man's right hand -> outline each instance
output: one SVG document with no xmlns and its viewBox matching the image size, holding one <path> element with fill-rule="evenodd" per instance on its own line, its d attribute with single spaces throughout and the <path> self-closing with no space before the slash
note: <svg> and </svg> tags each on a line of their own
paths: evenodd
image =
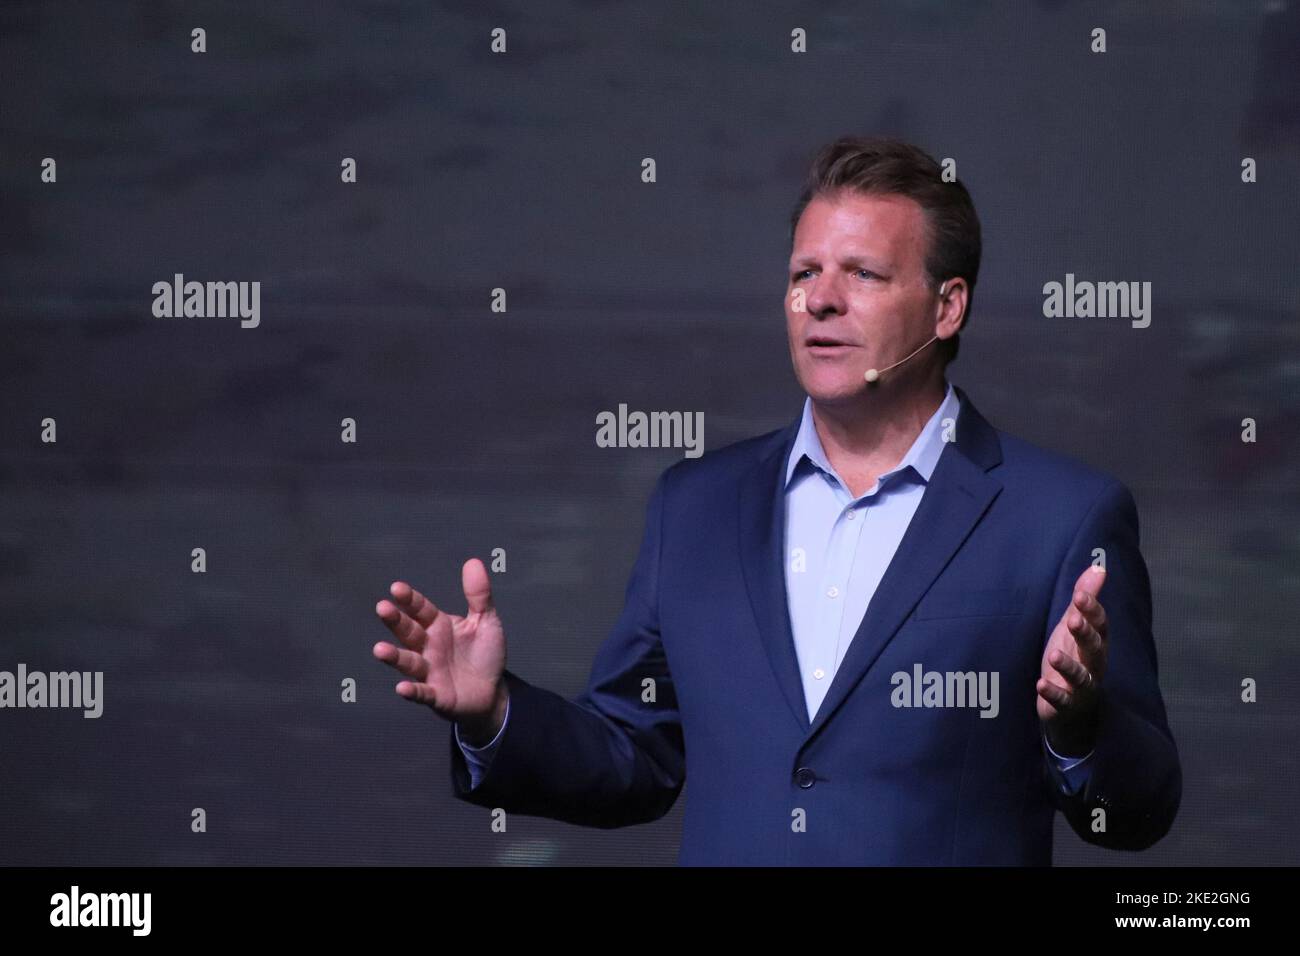
<svg viewBox="0 0 1300 956">
<path fill-rule="evenodd" d="M 464 617 L 443 611 L 403 581 L 394 582 L 389 589 L 393 600 L 381 600 L 376 606 L 377 615 L 401 643 L 401 647 L 385 641 L 374 644 L 373 655 L 408 677 L 396 685 L 396 692 L 405 699 L 430 706 L 436 713 L 459 726 L 461 739 L 470 746 L 484 746 L 494 738 L 504 722 L 508 694 L 503 677 L 506 655 L 503 627 L 493 605 L 488 574 L 480 559 L 469 559 L 462 568 L 462 585 L 469 609 Z"/>
</svg>

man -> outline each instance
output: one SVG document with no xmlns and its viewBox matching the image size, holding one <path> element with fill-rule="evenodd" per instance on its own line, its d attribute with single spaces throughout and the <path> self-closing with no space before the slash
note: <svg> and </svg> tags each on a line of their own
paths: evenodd
<svg viewBox="0 0 1300 956">
<path fill-rule="evenodd" d="M 1181 770 L 1158 687 L 1147 570 L 1140 552 L 1135 502 L 1123 483 L 1071 459 L 1032 446 L 992 427 L 945 376 L 971 303 L 980 261 L 980 226 L 968 193 L 921 150 L 898 141 L 844 138 L 820 151 L 795 211 L 785 309 L 791 358 L 806 397 L 802 416 L 786 428 L 674 465 L 657 480 L 622 614 L 597 655 L 586 690 L 571 702 L 505 670 L 505 638 L 482 562 L 472 558 L 462 569 L 468 615 L 447 614 L 401 581 L 375 609 L 402 646 L 380 641 L 373 653 L 406 675 L 396 692 L 450 720 L 453 793 L 474 804 L 601 828 L 656 820 L 669 809 L 690 777 L 678 860 L 684 864 L 1049 864 L 1055 807 L 1090 844 L 1132 851 L 1148 847 L 1168 832 L 1181 798 Z"/>
</svg>

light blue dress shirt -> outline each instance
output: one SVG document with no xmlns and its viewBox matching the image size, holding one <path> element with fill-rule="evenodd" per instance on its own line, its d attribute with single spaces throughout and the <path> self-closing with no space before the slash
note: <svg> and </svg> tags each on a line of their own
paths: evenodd
<svg viewBox="0 0 1300 956">
<path fill-rule="evenodd" d="M 855 499 L 827 459 L 813 422 L 811 398 L 805 401 L 802 419 L 788 460 L 786 474 L 786 592 L 795 646 L 810 722 L 815 715 L 916 510 L 944 448 L 944 433 L 953 434 L 961 405 L 950 382 L 944 399 L 897 466 L 879 477 L 872 487 Z M 1053 752 L 1044 735 L 1043 744 L 1061 772 L 1062 790 L 1073 795 L 1087 782 L 1091 753 L 1081 758 L 1064 758 Z M 494 740 L 480 749 L 466 745 L 455 730 L 457 742 L 466 759 L 473 788 L 480 782 L 509 720 L 509 704 L 504 724 Z"/>
</svg>

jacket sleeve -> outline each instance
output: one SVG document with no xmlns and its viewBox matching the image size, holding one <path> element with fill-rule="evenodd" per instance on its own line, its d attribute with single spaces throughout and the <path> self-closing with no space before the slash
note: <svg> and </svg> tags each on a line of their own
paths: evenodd
<svg viewBox="0 0 1300 956">
<path fill-rule="evenodd" d="M 674 803 L 685 781 L 684 746 L 676 698 L 659 632 L 658 595 L 662 529 L 670 468 L 658 479 L 647 508 L 644 535 L 626 591 L 623 610 L 595 658 L 585 690 L 571 701 L 506 671 L 510 716 L 480 784 L 472 789 L 469 771 L 452 729 L 450 766 L 454 796 L 472 804 L 593 827 L 610 828 L 652 821 L 664 815 Z"/>
<path fill-rule="evenodd" d="M 1131 491 L 1121 483 L 1113 480 L 1100 494 L 1081 525 L 1058 574 L 1044 642 L 1069 605 L 1077 577 L 1094 559 L 1094 549 L 1103 549 L 1107 577 L 1098 596 L 1108 620 L 1108 665 L 1100 686 L 1097 737 L 1086 785 L 1074 795 L 1052 784 L 1052 798 L 1078 836 L 1088 843 L 1113 849 L 1140 850 L 1151 846 L 1168 832 L 1177 814 L 1182 792 L 1182 776 L 1178 752 L 1168 725 L 1158 682 L 1157 659 L 1152 630 L 1152 599 L 1147 567 L 1140 552 L 1137 509 Z M 1053 769 L 1046 758 L 1043 765 L 1049 782 L 1053 780 Z"/>
</svg>

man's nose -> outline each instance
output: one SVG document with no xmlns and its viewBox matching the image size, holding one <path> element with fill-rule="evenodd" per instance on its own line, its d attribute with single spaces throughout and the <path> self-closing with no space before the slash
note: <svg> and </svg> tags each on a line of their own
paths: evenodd
<svg viewBox="0 0 1300 956">
<path fill-rule="evenodd" d="M 832 276 L 822 275 L 813 280 L 807 288 L 805 304 L 809 314 L 815 317 L 819 317 L 826 313 L 838 314 L 844 312 L 844 307 L 842 291 Z"/>
</svg>

